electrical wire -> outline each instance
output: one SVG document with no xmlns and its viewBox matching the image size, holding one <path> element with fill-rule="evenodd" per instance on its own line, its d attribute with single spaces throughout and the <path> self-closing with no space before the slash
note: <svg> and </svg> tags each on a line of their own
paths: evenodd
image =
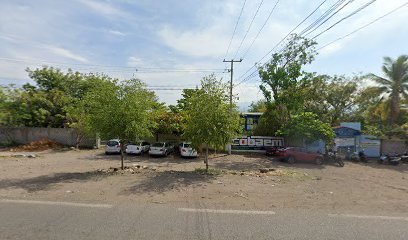
<svg viewBox="0 0 408 240">
<path fill-rule="evenodd" d="M 277 46 L 278 46 L 289 36 L 302 24 L 314 14 L 327 0 L 324 0 L 307 16 L 296 26 L 283 38 L 266 54 L 259 60 L 257 61 L 260 62 L 266 57 L 273 51 L 275 50 Z M 244 76 L 255 67 L 257 66 L 255 65 L 252 66 L 252 67 L 248 69 L 245 73 L 240 76 L 239 79 L 240 79 Z M 246 79 L 244 79 L 235 86 L 237 86 L 241 84 Z M 243 55 L 245 56 L 248 51 L 245 51 L 247 52 Z M 255 72 L 257 71 L 256 69 Z M 253 74 L 252 72 L 251 74 Z"/>
<path fill-rule="evenodd" d="M 235 54 L 234 55 L 233 59 L 235 59 L 247 36 L 258 13 L 264 1 L 265 0 L 261 0 L 260 4 L 259 4 L 257 9 L 253 17 L 245 34 L 240 43 L 239 47 L 237 49 Z"/>
<path fill-rule="evenodd" d="M 338 21 L 318 34 L 313 37 L 312 39 L 314 39 L 320 36 L 324 33 L 331 29 L 338 24 L 343 21 L 349 18 L 366 8 L 375 2 L 377 0 L 371 0 L 371 1 L 365 4 L 359 8 L 348 15 L 342 18 Z"/>
<path fill-rule="evenodd" d="M 229 43 L 226 53 L 224 57 L 225 60 L 229 52 L 231 45 L 232 42 L 235 35 L 238 24 L 243 12 L 246 2 L 246 0 L 244 0 L 240 13 L 235 25 L 234 30 Z"/>
<path fill-rule="evenodd" d="M 331 42 L 330 42 L 323 46 L 317 49 L 318 51 L 330 45 L 347 37 L 369 26 L 382 19 L 395 12 L 408 5 L 408 2 L 407 2 L 403 4 L 381 16 L 366 24 L 358 28 L 347 34 L 342 36 Z"/>
<path fill-rule="evenodd" d="M 281 0 L 277 0 L 277 1 L 272 9 L 269 14 L 267 18 L 262 26 L 259 30 L 257 34 L 241 58 L 243 59 L 251 48 L 256 40 L 259 36 L 263 29 L 266 25 L 275 9 L 277 5 L 280 1 Z"/>
<path fill-rule="evenodd" d="M 27 63 L 35 65 L 40 65 L 41 63 L 46 64 L 54 64 L 61 67 L 62 66 L 68 67 L 72 65 L 73 66 L 80 66 L 75 68 L 79 70 L 85 71 L 87 70 L 91 71 L 110 72 L 127 72 L 148 73 L 155 73 L 176 72 L 193 72 L 191 73 L 209 72 L 220 73 L 225 72 L 225 69 L 215 69 L 193 68 L 161 68 L 157 67 L 153 68 L 154 67 L 148 68 L 140 68 L 125 66 L 104 65 L 88 64 L 76 64 L 56 62 L 43 60 L 35 60 L 23 59 L 19 59 L 0 57 L 0 61 L 20 62 Z M 105 68 L 107 69 L 100 69 Z"/>
<path fill-rule="evenodd" d="M 328 9 L 317 19 L 311 24 L 300 32 L 299 35 L 303 35 L 307 33 L 309 31 L 314 28 L 320 23 L 323 21 L 333 12 L 347 0 L 339 0 L 336 2 Z M 350 0 L 349 1 L 348 3 L 350 3 Z"/>
</svg>

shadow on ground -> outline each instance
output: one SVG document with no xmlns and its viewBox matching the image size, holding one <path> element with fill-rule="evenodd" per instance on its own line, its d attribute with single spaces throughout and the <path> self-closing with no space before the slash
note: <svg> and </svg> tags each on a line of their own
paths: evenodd
<svg viewBox="0 0 408 240">
<path fill-rule="evenodd" d="M 408 164 L 406 163 L 400 163 L 399 165 L 393 166 L 395 165 L 383 164 L 379 164 L 377 161 L 377 159 L 370 159 L 369 158 L 368 163 L 361 162 L 357 162 L 347 161 L 344 163 L 349 164 L 354 164 L 372 168 L 377 169 L 388 170 L 392 170 L 397 171 L 403 173 L 408 173 Z"/>
<path fill-rule="evenodd" d="M 81 182 L 93 180 L 95 181 L 99 180 L 104 177 L 109 176 L 107 175 L 96 171 L 92 171 L 92 172 L 60 173 L 49 175 L 45 175 L 27 179 L 8 179 L 0 181 L 0 189 L 15 188 L 21 188 L 26 190 L 29 192 L 34 192 L 43 190 L 47 190 L 53 187 L 59 183 L 64 183 Z"/>
<path fill-rule="evenodd" d="M 212 181 L 217 177 L 212 175 L 205 175 L 198 173 L 194 171 L 165 171 L 163 172 L 158 172 L 154 175 L 145 179 L 139 183 L 124 190 L 121 194 L 127 195 L 141 193 L 152 193 L 150 192 L 160 193 L 185 187 L 202 183 L 207 183 Z"/>
<path fill-rule="evenodd" d="M 200 158 L 183 158 L 176 154 L 172 154 L 168 156 L 149 156 L 149 154 L 145 153 L 144 154 L 134 155 L 129 155 L 125 154 L 124 159 L 124 161 L 132 163 L 141 162 L 163 163 L 182 164 L 186 163 L 191 162 L 201 161 Z M 105 155 L 104 153 L 98 153 L 96 154 L 91 155 L 84 157 L 80 157 L 80 159 L 87 160 L 94 160 L 115 161 L 120 161 L 121 157 L 120 154 Z"/>
<path fill-rule="evenodd" d="M 268 157 L 260 155 L 256 155 L 255 154 L 256 158 L 249 156 L 253 159 L 249 160 L 245 159 L 228 161 L 217 161 L 211 162 L 210 158 L 210 165 L 218 169 L 230 170 L 239 171 L 256 171 L 262 168 L 274 168 L 278 167 L 300 169 L 324 169 L 327 164 L 319 165 L 309 162 L 302 161 L 298 161 L 294 164 L 289 164 L 276 158 Z M 334 165 L 332 162 L 328 165 Z"/>
</svg>

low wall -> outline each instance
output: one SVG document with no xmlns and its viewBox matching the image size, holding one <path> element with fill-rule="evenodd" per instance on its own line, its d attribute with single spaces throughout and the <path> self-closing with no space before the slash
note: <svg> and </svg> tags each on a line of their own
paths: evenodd
<svg viewBox="0 0 408 240">
<path fill-rule="evenodd" d="M 13 142 L 20 144 L 25 144 L 45 138 L 67 146 L 76 146 L 77 141 L 78 133 L 76 129 L 68 128 L 29 128 L 24 127 L 20 128 L 0 128 L 0 143 L 4 143 L 2 144 Z M 96 144 L 96 140 L 91 138 L 86 138 L 84 137 L 78 146 L 83 147 L 92 147 Z"/>
<path fill-rule="evenodd" d="M 382 139 L 381 142 L 381 153 L 384 154 L 388 153 L 389 154 L 395 154 L 395 153 L 399 154 L 406 153 L 404 152 L 408 151 L 408 147 L 407 143 L 403 140 L 387 139 Z"/>
</svg>

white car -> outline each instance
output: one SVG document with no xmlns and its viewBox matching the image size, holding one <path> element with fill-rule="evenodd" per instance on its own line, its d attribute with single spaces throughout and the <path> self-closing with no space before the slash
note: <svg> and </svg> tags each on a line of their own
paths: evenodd
<svg viewBox="0 0 408 240">
<path fill-rule="evenodd" d="M 174 149 L 172 145 L 166 142 L 159 142 L 152 144 L 149 151 L 149 155 L 153 155 L 166 156 L 173 152 Z"/>
<path fill-rule="evenodd" d="M 149 151 L 150 147 L 150 143 L 146 142 L 139 142 L 135 143 L 131 143 L 127 144 L 126 151 L 126 153 L 130 155 L 131 154 L 141 154 Z"/>
<path fill-rule="evenodd" d="M 191 143 L 184 142 L 179 145 L 179 149 L 181 157 L 198 157 L 198 154 L 196 150 L 195 150 L 191 147 Z"/>
<path fill-rule="evenodd" d="M 112 139 L 108 141 L 106 145 L 105 154 L 110 154 L 121 153 L 121 147 L 120 140 L 118 139 Z"/>
</svg>

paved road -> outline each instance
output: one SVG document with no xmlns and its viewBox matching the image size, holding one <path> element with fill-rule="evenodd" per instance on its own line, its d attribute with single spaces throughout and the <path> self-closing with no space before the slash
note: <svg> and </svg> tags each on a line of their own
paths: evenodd
<svg viewBox="0 0 408 240">
<path fill-rule="evenodd" d="M 9 201 L 0 199 L 0 239 L 118 239 L 190 239 L 317 239 L 408 239 L 408 218 L 399 216 L 383 216 L 349 215 L 319 213 L 308 211 L 297 211 L 284 209 L 272 211 L 246 211 L 242 210 L 193 208 L 188 206 L 182 208 L 165 204 L 152 204 L 140 206 L 115 206 L 99 204 L 85 204 L 25 201 Z"/>
</svg>

